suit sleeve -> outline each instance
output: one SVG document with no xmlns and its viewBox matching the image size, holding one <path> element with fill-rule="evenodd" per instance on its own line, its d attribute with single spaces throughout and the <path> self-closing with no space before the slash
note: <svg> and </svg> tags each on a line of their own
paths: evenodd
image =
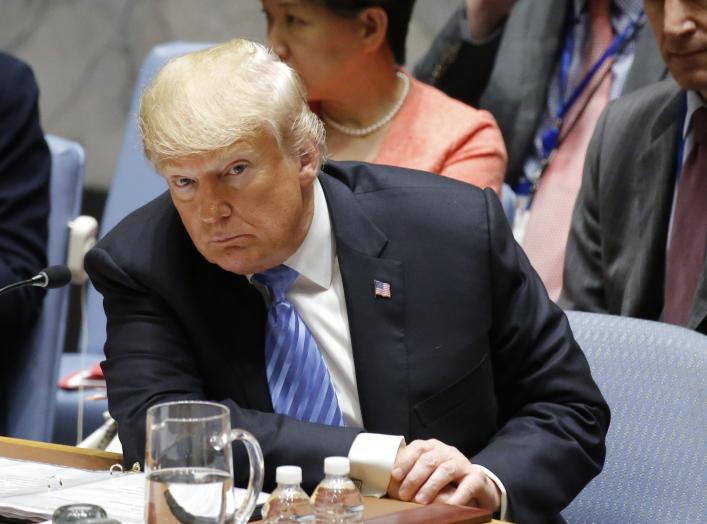
<svg viewBox="0 0 707 524">
<path fill-rule="evenodd" d="M 232 426 L 250 431 L 257 439 L 262 449 L 265 462 L 265 490 L 274 488 L 275 466 L 282 464 L 300 465 L 303 469 L 303 485 L 310 490 L 321 480 L 323 457 L 334 455 L 347 455 L 353 441 L 362 429 L 333 427 L 302 422 L 289 417 L 255 410 L 240 406 L 230 398 L 221 399 L 207 398 L 194 353 L 198 348 L 191 347 L 186 334 L 167 303 L 133 278 L 116 263 L 106 249 L 95 248 L 86 256 L 86 267 L 94 285 L 103 296 L 107 320 L 106 360 L 101 364 L 107 380 L 110 413 L 118 422 L 125 463 L 129 466 L 136 461 L 143 462 L 145 445 L 145 418 L 148 407 L 163 402 L 181 400 L 208 400 L 221 402 L 230 408 Z M 244 448 L 238 444 L 233 447 L 237 485 L 245 485 L 249 476 Z"/>
<path fill-rule="evenodd" d="M 421 81 L 438 88 L 450 96 L 475 107 L 479 107 L 479 100 L 486 87 L 494 65 L 497 52 L 501 41 L 503 30 L 499 30 L 488 40 L 478 44 L 467 40 L 462 32 L 462 25 L 465 19 L 465 9 L 463 1 L 461 6 L 455 10 L 441 31 L 436 37 L 429 50 L 414 67 L 414 76 Z"/>
<path fill-rule="evenodd" d="M 489 249 L 492 280 L 493 322 L 491 330 L 492 360 L 496 392 L 499 404 L 499 430 L 484 449 L 472 458 L 473 462 L 483 465 L 497 475 L 507 490 L 509 507 L 512 517 L 519 522 L 543 522 L 558 514 L 602 468 L 605 455 L 605 437 L 609 423 L 609 409 L 591 376 L 586 358 L 574 339 L 566 316 L 549 298 L 540 280 L 513 237 L 497 198 L 487 189 L 485 193 L 489 219 Z"/>
<path fill-rule="evenodd" d="M 47 225 L 49 210 L 49 187 L 51 160 L 39 121 L 38 104 L 38 89 L 31 70 L 24 64 L 5 55 L 0 56 L 0 287 L 32 276 L 46 265 Z M 26 334 L 39 311 L 44 294 L 35 288 L 23 288 L 0 297 L 0 327 L 6 340 L 17 340 Z"/>
<path fill-rule="evenodd" d="M 601 313 L 608 313 L 603 284 L 601 232 L 599 210 L 599 170 L 603 138 L 608 114 L 608 109 L 602 115 L 598 123 L 587 151 L 581 187 L 573 212 L 566 251 L 563 276 L 563 289 L 558 303 L 563 309 L 587 311 Z"/>
</svg>

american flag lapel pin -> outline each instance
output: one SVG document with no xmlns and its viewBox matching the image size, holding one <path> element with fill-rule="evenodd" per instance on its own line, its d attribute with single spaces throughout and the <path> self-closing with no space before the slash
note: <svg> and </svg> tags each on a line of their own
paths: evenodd
<svg viewBox="0 0 707 524">
<path fill-rule="evenodd" d="M 391 299 L 391 287 L 390 283 L 384 282 L 378 280 L 374 280 L 374 293 L 376 297 Z"/>
</svg>

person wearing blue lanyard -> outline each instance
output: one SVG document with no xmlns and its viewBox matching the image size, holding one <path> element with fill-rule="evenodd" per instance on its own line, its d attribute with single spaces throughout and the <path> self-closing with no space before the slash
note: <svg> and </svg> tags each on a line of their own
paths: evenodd
<svg viewBox="0 0 707 524">
<path fill-rule="evenodd" d="M 587 112 L 596 120 L 598 112 L 594 109 L 621 95 L 663 79 L 667 74 L 649 27 L 643 25 L 641 0 L 467 0 L 436 39 L 431 49 L 414 70 L 417 77 L 438 87 L 450 95 L 489 110 L 497 119 L 507 145 L 509 160 L 506 182 L 521 194 L 515 227 L 516 234 L 555 300 L 559 295 L 565 243 L 572 209 L 581 178 L 581 164 L 593 123 Z M 564 156 L 576 157 L 575 164 L 552 168 L 561 160 L 545 138 L 561 119 L 559 146 L 567 138 L 578 113 L 585 116 L 573 132 L 581 131 L 581 137 L 566 142 Z M 592 23 L 592 9 L 601 4 L 608 8 L 611 33 L 601 53 L 588 52 L 596 35 L 596 24 Z M 571 96 L 607 50 L 609 54 L 575 99 Z M 608 100 L 598 96 L 589 104 L 599 81 L 608 78 Z M 543 166 L 552 171 L 539 178 Z M 543 187 L 542 178 L 554 179 Z"/>
<path fill-rule="evenodd" d="M 645 9 L 668 67 L 679 88 L 671 81 L 664 81 L 617 101 L 602 116 L 587 153 L 584 178 L 573 216 L 565 264 L 564 287 L 560 302 L 566 308 L 611 313 L 673 323 L 707 334 L 707 266 L 704 261 L 707 248 L 707 8 L 704 4 L 688 0 L 646 0 Z"/>
</svg>

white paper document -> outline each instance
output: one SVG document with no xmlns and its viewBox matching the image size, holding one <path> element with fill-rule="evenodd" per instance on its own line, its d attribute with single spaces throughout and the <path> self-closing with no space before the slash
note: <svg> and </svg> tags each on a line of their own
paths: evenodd
<svg viewBox="0 0 707 524">
<path fill-rule="evenodd" d="M 123 524 L 141 524 L 144 518 L 145 488 L 145 478 L 143 473 L 127 472 L 90 471 L 81 469 L 50 465 L 29 461 L 0 458 L 0 516 L 22 519 L 34 522 L 43 522 L 50 518 L 56 508 L 65 504 L 86 503 L 101 506 L 111 518 L 118 520 Z M 246 491 L 236 488 L 236 498 L 239 504 Z M 262 502 L 267 498 L 267 494 L 261 494 L 257 502 Z M 198 496 L 198 490 L 193 495 Z"/>
<path fill-rule="evenodd" d="M 47 520 L 57 507 L 67 504 L 78 503 L 96 504 L 104 508 L 110 517 L 120 521 L 124 524 L 138 524 L 143 522 L 144 495 L 144 475 L 140 473 L 129 473 L 101 471 L 92 471 L 27 461 L 0 458 L 0 515 L 39 522 Z"/>
</svg>

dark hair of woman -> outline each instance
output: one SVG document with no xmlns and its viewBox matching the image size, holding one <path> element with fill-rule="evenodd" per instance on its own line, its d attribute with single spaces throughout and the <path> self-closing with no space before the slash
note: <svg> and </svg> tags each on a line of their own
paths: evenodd
<svg viewBox="0 0 707 524">
<path fill-rule="evenodd" d="M 364 9 L 372 7 L 380 7 L 386 12 L 388 20 L 388 27 L 386 37 L 388 44 L 392 50 L 395 62 L 399 65 L 405 64 L 406 48 L 406 41 L 409 23 L 414 5 L 415 0 L 319 0 L 333 12 L 339 15 L 348 17 L 355 16 Z"/>
</svg>

